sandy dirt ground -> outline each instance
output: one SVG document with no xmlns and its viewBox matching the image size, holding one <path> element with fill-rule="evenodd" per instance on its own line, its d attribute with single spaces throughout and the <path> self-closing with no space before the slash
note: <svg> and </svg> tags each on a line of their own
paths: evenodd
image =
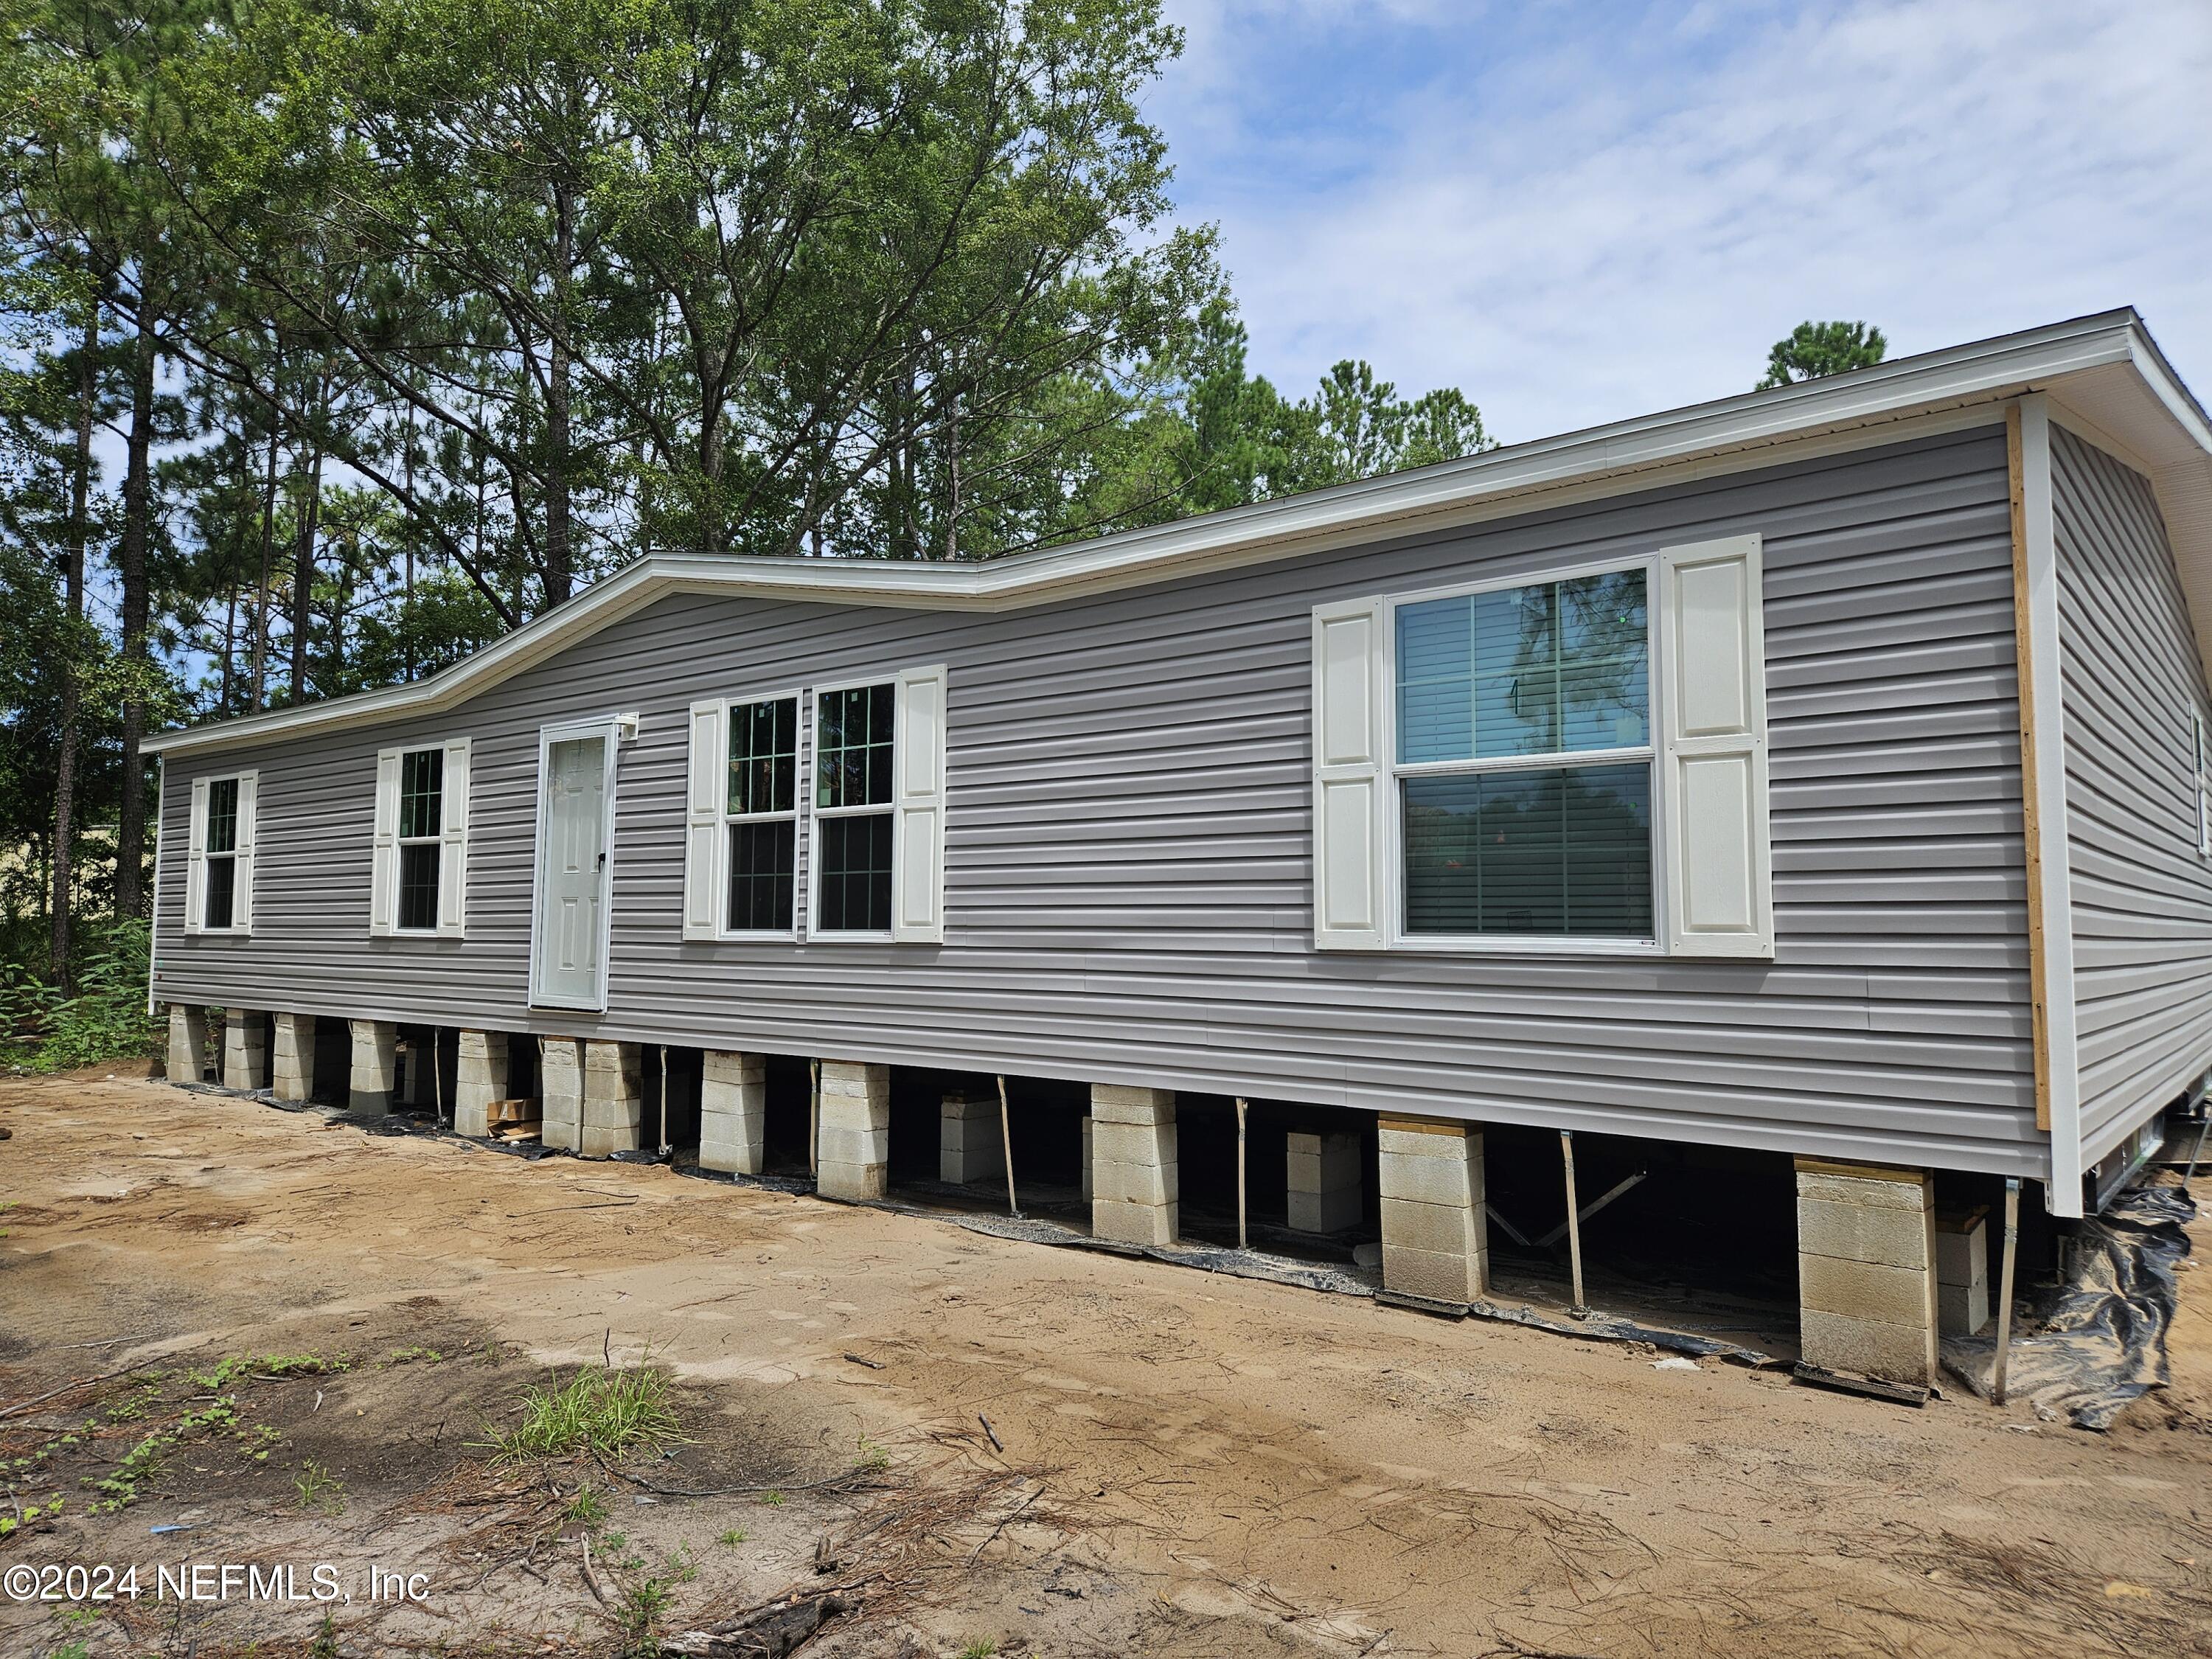
<svg viewBox="0 0 2212 1659">
<path fill-rule="evenodd" d="M 0 1653 L 25 1654 L 623 1653 L 791 1594 L 853 1600 L 805 1651 L 829 1655 L 2212 1655 L 2212 1284 L 2188 1273 L 2172 1386 L 2097 1437 L 1953 1395 L 1923 1410 L 1813 1391 L 1743 1367 L 1656 1368 L 1652 1352 L 1486 1322 L 1445 1323 L 1358 1298 L 980 1236 L 953 1224 L 625 1165 L 514 1158 L 447 1139 L 397 1137 L 155 1083 L 82 1078 L 0 1081 L 0 1513 L 64 1499 L 0 1541 L 0 1570 L 52 1563 L 294 1565 L 298 1590 L 326 1563 L 349 1601 L 109 1601 L 97 1613 L 0 1601 Z M 670 1368 L 690 1444 L 623 1465 L 494 1466 L 479 1443 L 530 1383 L 612 1359 Z M 416 1584 L 416 1597 L 370 1599 L 370 1565 Z M 134 1446 L 212 1407 L 129 1468 Z M 89 1512 L 118 1477 L 132 1501 Z"/>
</svg>

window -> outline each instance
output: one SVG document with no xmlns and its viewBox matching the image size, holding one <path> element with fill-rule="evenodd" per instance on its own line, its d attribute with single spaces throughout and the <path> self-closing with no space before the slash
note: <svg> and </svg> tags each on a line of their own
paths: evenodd
<svg viewBox="0 0 2212 1659">
<path fill-rule="evenodd" d="M 377 758 L 370 890 L 371 936 L 425 935 L 459 939 L 465 933 L 471 739 L 463 737 L 419 747 L 380 750 Z"/>
<path fill-rule="evenodd" d="M 814 816 L 816 822 L 816 927 L 823 933 L 890 933 L 892 924 L 894 814 L 893 806 L 896 685 L 886 684 L 823 691 L 817 696 Z"/>
<path fill-rule="evenodd" d="M 726 805 L 728 885 L 726 927 L 730 932 L 789 932 L 793 927 L 799 763 L 799 700 L 793 696 L 730 706 L 728 713 L 728 763 Z"/>
<path fill-rule="evenodd" d="M 2192 710 L 2192 741 L 2194 762 L 2197 846 L 2200 856 L 2212 857 L 2212 739 L 2208 739 L 2206 722 L 2201 711 Z"/>
<path fill-rule="evenodd" d="M 200 926 L 207 931 L 228 931 L 233 927 L 236 904 L 240 779 L 234 777 L 210 781 L 208 786 L 204 837 L 204 907 Z"/>
<path fill-rule="evenodd" d="M 438 925 L 444 754 L 441 748 L 407 751 L 401 756 L 398 839 L 398 904 L 396 925 L 399 931 L 434 931 Z"/>
<path fill-rule="evenodd" d="M 1395 607 L 1395 784 L 1401 865 L 1400 929 L 1408 937 L 1654 939 L 1653 752 L 1647 571 L 1640 566 L 1571 579 L 1403 604 Z"/>
<path fill-rule="evenodd" d="M 251 933 L 252 924 L 252 897 L 258 773 L 247 771 L 228 776 L 195 780 L 191 786 L 188 833 L 185 928 L 187 933 Z"/>
<path fill-rule="evenodd" d="M 682 933 L 687 941 L 811 936 L 942 943 L 946 668 L 937 665 L 903 668 L 875 684 L 797 690 L 695 702 L 690 706 Z M 803 880 L 809 902 L 798 902 Z"/>
</svg>

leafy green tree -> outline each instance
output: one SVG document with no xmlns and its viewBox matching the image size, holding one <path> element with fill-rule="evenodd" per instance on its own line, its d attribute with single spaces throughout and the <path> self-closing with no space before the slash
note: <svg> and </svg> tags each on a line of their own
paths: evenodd
<svg viewBox="0 0 2212 1659">
<path fill-rule="evenodd" d="M 1753 389 L 1763 390 L 1870 367 L 1884 360 L 1888 344 L 1881 331 L 1863 322 L 1830 321 L 1817 323 L 1804 322 L 1771 348 L 1766 374 Z"/>
</svg>

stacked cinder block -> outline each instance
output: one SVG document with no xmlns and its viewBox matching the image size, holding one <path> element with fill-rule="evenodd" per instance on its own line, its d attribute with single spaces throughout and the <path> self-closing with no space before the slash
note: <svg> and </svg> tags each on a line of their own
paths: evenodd
<svg viewBox="0 0 2212 1659">
<path fill-rule="evenodd" d="M 249 1091 L 266 1086 L 266 1037 L 260 1012 L 230 1008 L 224 1011 L 222 1081 L 226 1088 Z"/>
<path fill-rule="evenodd" d="M 1978 1334 L 1990 1320 L 1991 1310 L 1988 1270 L 1986 1210 L 1978 1207 L 1968 1211 L 1938 1213 L 1936 1224 L 1939 1321 L 1941 1330 L 1969 1335 Z"/>
<path fill-rule="evenodd" d="M 1936 1366 L 1936 1249 L 1931 1177 L 1923 1170 L 1800 1158 L 1796 1160 L 1801 1295 L 1801 1348 L 1804 1363 L 1830 1370 L 1923 1388 L 1934 1383 Z"/>
<path fill-rule="evenodd" d="M 1386 1115 L 1377 1124 L 1378 1170 L 1384 1287 L 1393 1291 L 1445 1303 L 1468 1304 L 1482 1297 L 1487 1281 L 1482 1133 L 1462 1122 Z"/>
<path fill-rule="evenodd" d="M 755 1054 L 709 1050 L 703 1054 L 702 1086 L 700 1164 L 703 1169 L 750 1175 L 761 1174 L 763 1166 L 766 1100 L 766 1057 Z"/>
<path fill-rule="evenodd" d="M 602 1158 L 639 1149 L 643 1103 L 642 1062 L 640 1044 L 591 1039 L 584 1043 L 581 1128 L 578 1151 L 586 1158 Z"/>
<path fill-rule="evenodd" d="M 887 1194 L 890 1121 L 890 1079 L 888 1066 L 825 1060 L 820 1065 L 820 1111 L 817 1163 L 817 1191 L 821 1196 L 852 1200 L 878 1200 Z"/>
<path fill-rule="evenodd" d="M 349 1022 L 351 1044 L 349 1083 L 349 1107 L 352 1111 L 374 1115 L 391 1111 L 396 1084 L 398 1031 L 393 1023 L 355 1018 Z"/>
<path fill-rule="evenodd" d="M 540 1041 L 541 1144 L 550 1149 L 580 1151 L 582 1144 L 584 1090 L 583 1044 L 573 1037 L 546 1036 Z"/>
<path fill-rule="evenodd" d="M 174 1003 L 168 1005 L 169 1035 L 167 1065 L 167 1078 L 174 1084 L 197 1084 L 204 1081 L 208 1039 L 204 1008 Z"/>
<path fill-rule="evenodd" d="M 1361 1158 L 1358 1138 L 1352 1133 L 1291 1133 L 1287 1137 L 1287 1223 L 1291 1230 L 1320 1234 L 1337 1233 L 1357 1225 L 1362 1218 Z"/>
<path fill-rule="evenodd" d="M 995 1094 L 981 1091 L 955 1091 L 942 1096 L 940 1109 L 940 1180 L 951 1185 L 987 1181 L 1003 1176 L 1004 1149 L 999 1101 Z"/>
<path fill-rule="evenodd" d="M 274 1016 L 274 1041 L 271 1088 L 276 1098 L 286 1101 L 305 1101 L 313 1097 L 316 1021 L 313 1016 L 282 1012 Z"/>
<path fill-rule="evenodd" d="M 457 1133 L 479 1138 L 489 1133 L 489 1112 L 492 1103 L 506 1098 L 509 1068 L 508 1038 L 507 1033 L 464 1030 L 458 1034 L 457 1070 L 454 1098 L 453 1121 Z"/>
<path fill-rule="evenodd" d="M 1094 1084 L 1091 1093 L 1090 1163 L 1094 1237 L 1127 1243 L 1157 1246 L 1174 1243 L 1179 1230 L 1179 1158 L 1174 1091 Z"/>
</svg>

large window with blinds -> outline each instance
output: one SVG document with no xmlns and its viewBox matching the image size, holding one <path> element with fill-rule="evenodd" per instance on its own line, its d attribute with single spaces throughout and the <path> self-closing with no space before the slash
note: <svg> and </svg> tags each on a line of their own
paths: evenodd
<svg viewBox="0 0 2212 1659">
<path fill-rule="evenodd" d="M 1494 586 L 1394 605 L 1395 750 L 1392 765 L 1399 835 L 1398 932 L 1410 939 L 1652 941 L 1655 938 L 1651 659 L 1646 565 L 1518 586 Z"/>
</svg>

